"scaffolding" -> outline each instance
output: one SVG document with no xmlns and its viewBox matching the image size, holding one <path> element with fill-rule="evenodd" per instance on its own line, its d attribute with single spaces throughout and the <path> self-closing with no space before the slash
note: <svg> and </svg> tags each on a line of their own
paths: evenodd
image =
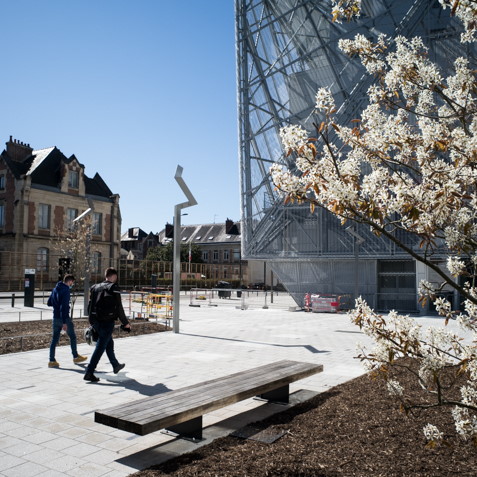
<svg viewBox="0 0 477 477">
<path fill-rule="evenodd" d="M 145 317 L 148 319 L 165 319 L 167 323 L 172 317 L 173 307 L 173 294 L 161 294 L 149 293 L 144 296 L 146 313 Z"/>
</svg>

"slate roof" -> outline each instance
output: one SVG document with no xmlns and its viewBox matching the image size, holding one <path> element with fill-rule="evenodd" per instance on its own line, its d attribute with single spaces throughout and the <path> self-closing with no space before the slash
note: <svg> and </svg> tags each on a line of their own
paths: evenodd
<svg viewBox="0 0 477 477">
<path fill-rule="evenodd" d="M 61 180 L 61 163 L 68 164 L 75 160 L 83 169 L 84 167 L 73 154 L 69 159 L 56 147 L 50 147 L 42 149 L 35 150 L 21 162 L 17 161 L 11 159 L 5 149 L 1 154 L 2 157 L 16 179 L 20 179 L 24 175 L 30 176 L 32 183 L 40 185 L 58 188 Z M 113 194 L 100 175 L 97 172 L 94 177 L 90 178 L 84 175 L 85 191 L 86 195 L 93 195 L 101 197 L 110 198 Z"/>
<path fill-rule="evenodd" d="M 185 242 L 187 243 L 190 241 L 197 244 L 218 243 L 228 243 L 239 242 L 241 241 L 240 228 L 240 223 L 234 223 L 229 233 L 226 233 L 226 228 L 225 224 L 205 224 L 181 226 L 181 242 Z M 165 239 L 165 229 L 159 232 L 159 242 L 164 243 L 172 239 Z"/>
</svg>

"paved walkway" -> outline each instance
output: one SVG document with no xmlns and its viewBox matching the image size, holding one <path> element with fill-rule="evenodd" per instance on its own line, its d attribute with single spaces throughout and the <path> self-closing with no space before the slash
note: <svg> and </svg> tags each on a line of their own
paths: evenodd
<svg viewBox="0 0 477 477">
<path fill-rule="evenodd" d="M 115 340 L 117 357 L 127 365 L 118 375 L 114 375 L 104 355 L 96 372 L 101 381 L 96 384 L 83 382 L 84 365 L 74 365 L 69 347 L 59 347 L 56 356 L 61 365 L 59 369 L 47 368 L 48 353 L 46 349 L 0 356 L 0 476 L 123 476 L 210 442 L 214 438 L 283 409 L 283 407 L 250 399 L 206 415 L 204 421 L 206 439 L 199 444 L 177 439 L 159 432 L 142 437 L 94 423 L 94 411 L 165 391 L 283 359 L 290 359 L 324 364 L 324 372 L 291 385 L 292 392 L 304 389 L 316 393 L 363 374 L 362 365 L 354 358 L 356 342 L 367 342 L 366 337 L 342 314 L 320 314 L 288 311 L 291 300 L 282 298 L 281 308 L 264 308 L 257 306 L 242 311 L 225 299 L 223 306 L 188 307 L 188 297 L 182 297 L 180 334 L 168 332 Z M 90 356 L 93 348 L 85 344 L 79 346 L 79 353 Z M 442 322 L 439 318 L 417 318 L 422 323 Z M 312 396 L 309 392 L 297 392 L 295 398 L 299 400 Z M 12 310 L 5 304 L 0 306 L 0 317 Z"/>
</svg>

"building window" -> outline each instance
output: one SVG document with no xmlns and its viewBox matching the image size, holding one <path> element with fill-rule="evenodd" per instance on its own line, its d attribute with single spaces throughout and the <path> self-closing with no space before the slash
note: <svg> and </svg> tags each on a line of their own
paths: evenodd
<svg viewBox="0 0 477 477">
<path fill-rule="evenodd" d="M 241 251 L 239 250 L 233 250 L 233 261 L 236 262 L 240 262 L 241 256 Z"/>
<path fill-rule="evenodd" d="M 214 250 L 213 253 L 213 261 L 218 261 L 219 259 L 219 252 L 218 250 Z"/>
<path fill-rule="evenodd" d="M 37 251 L 37 259 L 36 270 L 39 272 L 46 272 L 48 271 L 49 259 L 49 249 L 44 247 L 40 247 Z"/>
<path fill-rule="evenodd" d="M 229 250 L 224 250 L 223 253 L 223 261 L 226 262 L 224 261 L 229 261 Z"/>
<path fill-rule="evenodd" d="M 38 228 L 41 229 L 49 229 L 50 227 L 50 205 L 46 204 L 39 204 L 38 224 Z"/>
<path fill-rule="evenodd" d="M 102 233 L 102 213 L 95 213 L 97 212 L 93 213 L 92 229 L 92 233 L 95 235 L 101 235 Z"/>
<path fill-rule="evenodd" d="M 5 223 L 5 204 L 0 204 L 0 227 L 4 227 Z"/>
<path fill-rule="evenodd" d="M 0 176 L 0 190 L 4 190 L 5 188 L 5 175 L 3 174 L 1 175 Z"/>
<path fill-rule="evenodd" d="M 223 278 L 228 278 L 227 273 L 227 269 L 228 268 L 224 267 L 223 272 Z"/>
<path fill-rule="evenodd" d="M 203 262 L 206 262 L 206 264 L 209 260 L 209 252 L 207 251 L 202 251 L 202 258 Z"/>
<path fill-rule="evenodd" d="M 101 266 L 101 253 L 96 251 L 97 252 L 93 252 L 92 259 L 92 272 L 98 274 L 100 274 L 102 269 Z"/>
<path fill-rule="evenodd" d="M 78 216 L 78 209 L 68 208 L 66 212 L 67 216 L 66 227 L 67 225 L 67 230 L 73 230 L 74 226 L 74 222 L 73 224 L 74 219 Z"/>
<path fill-rule="evenodd" d="M 69 173 L 68 186 L 69 188 L 78 189 L 79 187 L 79 175 L 78 171 L 70 170 Z"/>
</svg>

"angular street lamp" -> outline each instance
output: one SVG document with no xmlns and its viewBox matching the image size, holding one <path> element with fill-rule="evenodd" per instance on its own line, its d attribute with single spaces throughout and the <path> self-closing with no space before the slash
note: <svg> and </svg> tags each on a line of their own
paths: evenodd
<svg viewBox="0 0 477 477">
<path fill-rule="evenodd" d="M 179 320 L 180 286 L 180 257 L 181 213 L 181 209 L 197 205 L 197 202 L 182 178 L 183 168 L 178 164 L 174 178 L 189 201 L 174 205 L 174 225 L 173 248 L 173 333 L 179 333 Z"/>
</svg>

